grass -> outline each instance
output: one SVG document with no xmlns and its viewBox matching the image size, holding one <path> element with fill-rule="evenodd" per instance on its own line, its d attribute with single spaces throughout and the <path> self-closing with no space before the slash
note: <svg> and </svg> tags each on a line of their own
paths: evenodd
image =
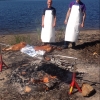
<svg viewBox="0 0 100 100">
<path fill-rule="evenodd" d="M 31 44 L 32 39 L 30 35 L 14 35 L 14 39 L 12 40 L 10 44 L 12 45 L 15 44 L 22 42 L 22 41 L 27 43 Z"/>
<path fill-rule="evenodd" d="M 65 29 L 63 27 L 59 29 L 56 34 L 57 36 L 56 35 L 57 41 L 63 41 L 64 39 L 65 33 Z"/>
<path fill-rule="evenodd" d="M 40 42 L 41 42 L 41 29 L 39 28 L 37 28 L 35 33 L 29 34 L 19 34 L 13 35 L 13 38 L 9 40 L 9 44 L 12 45 L 22 42 L 26 42 L 26 43 L 31 45 L 32 43 L 34 45 L 32 42 L 36 43 L 37 41 Z M 65 31 L 64 33 L 64 28 L 60 28 L 57 32 L 56 30 L 56 41 L 63 41 L 64 39 L 64 35 Z"/>
<path fill-rule="evenodd" d="M 38 40 L 40 40 L 41 36 L 41 29 L 39 28 L 37 28 Z"/>
<path fill-rule="evenodd" d="M 41 32 L 41 31 L 38 27 L 36 33 L 38 35 L 33 34 L 35 33 L 31 34 L 20 34 L 14 35 L 14 38 L 10 40 L 10 43 L 11 45 L 16 44 L 22 42 L 26 42 L 28 44 L 32 44 L 33 41 L 40 41 L 41 39 L 40 40 Z"/>
</svg>

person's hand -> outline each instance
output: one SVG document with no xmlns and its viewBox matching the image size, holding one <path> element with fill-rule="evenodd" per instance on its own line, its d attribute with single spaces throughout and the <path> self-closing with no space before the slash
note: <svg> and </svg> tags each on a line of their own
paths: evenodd
<svg viewBox="0 0 100 100">
<path fill-rule="evenodd" d="M 42 23 L 42 27 L 44 27 L 44 23 Z"/>
<path fill-rule="evenodd" d="M 80 23 L 82 24 L 79 26 L 83 28 L 84 27 L 84 23 Z"/>
<path fill-rule="evenodd" d="M 65 19 L 64 24 L 67 24 L 67 20 L 66 21 Z"/>
<path fill-rule="evenodd" d="M 57 24 L 53 23 L 53 27 L 57 26 L 55 25 Z"/>
</svg>

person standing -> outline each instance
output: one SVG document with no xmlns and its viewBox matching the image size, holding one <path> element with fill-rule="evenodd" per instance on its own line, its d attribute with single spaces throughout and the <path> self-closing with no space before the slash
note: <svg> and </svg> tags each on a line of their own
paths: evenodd
<svg viewBox="0 0 100 100">
<path fill-rule="evenodd" d="M 51 43 L 55 42 L 55 33 L 56 19 L 56 10 L 53 6 L 52 8 L 52 0 L 47 0 L 47 9 L 46 7 L 43 11 L 42 20 L 42 28 L 41 35 L 41 39 L 44 45 L 46 43 Z"/>
<path fill-rule="evenodd" d="M 83 29 L 84 25 L 84 24 L 86 16 L 86 8 L 84 3 L 82 2 L 80 1 L 82 0 L 76 0 L 72 2 L 71 2 L 69 6 L 69 9 L 68 9 L 64 23 L 67 24 L 66 27 L 65 36 L 64 49 L 68 48 L 69 43 L 72 43 L 72 47 L 74 50 L 75 46 L 75 42 L 77 41 L 80 30 L 80 27 L 82 27 Z"/>
</svg>

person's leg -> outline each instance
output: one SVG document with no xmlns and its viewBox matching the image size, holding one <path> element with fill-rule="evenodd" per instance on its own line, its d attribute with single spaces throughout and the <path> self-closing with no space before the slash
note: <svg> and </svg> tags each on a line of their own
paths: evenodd
<svg viewBox="0 0 100 100">
<path fill-rule="evenodd" d="M 72 49 L 75 49 L 75 44 L 76 46 L 75 42 L 72 42 Z"/>
<path fill-rule="evenodd" d="M 64 45 L 63 49 L 67 49 L 69 44 L 69 42 L 68 41 L 64 41 Z"/>
</svg>

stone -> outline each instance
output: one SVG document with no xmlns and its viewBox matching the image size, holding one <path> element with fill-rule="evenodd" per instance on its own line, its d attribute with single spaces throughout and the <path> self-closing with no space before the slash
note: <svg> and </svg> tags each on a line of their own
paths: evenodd
<svg viewBox="0 0 100 100">
<path fill-rule="evenodd" d="M 94 88 L 90 85 L 86 83 L 83 83 L 82 86 L 82 95 L 85 96 L 89 96 L 94 90 Z"/>
<path fill-rule="evenodd" d="M 25 86 L 25 88 L 24 92 L 28 93 L 31 92 L 31 88 L 29 86 Z"/>
</svg>

